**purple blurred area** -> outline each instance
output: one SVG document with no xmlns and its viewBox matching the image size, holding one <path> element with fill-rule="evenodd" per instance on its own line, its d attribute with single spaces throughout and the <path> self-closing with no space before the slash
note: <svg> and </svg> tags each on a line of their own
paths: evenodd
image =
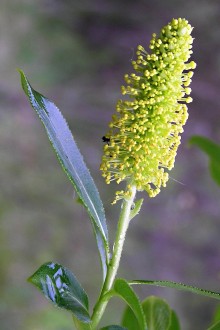
<svg viewBox="0 0 220 330">
<path fill-rule="evenodd" d="M 72 330 L 71 316 L 54 308 L 25 280 L 45 261 L 56 261 L 73 270 L 90 297 L 91 307 L 98 295 L 101 279 L 101 272 L 93 233 L 86 213 L 77 202 L 71 185 L 60 168 L 43 129 L 37 117 L 30 107 L 21 89 L 17 67 L 24 70 L 33 87 L 55 102 L 67 119 L 79 147 L 99 189 L 106 210 L 111 241 L 113 241 L 120 204 L 111 206 L 116 185 L 106 186 L 99 170 L 103 144 L 102 140 L 120 94 L 124 74 L 132 71 L 131 61 L 135 56 L 135 47 L 140 44 L 147 48 L 152 35 L 173 18 L 184 17 L 193 25 L 194 47 L 193 60 L 197 62 L 192 88 L 193 103 L 189 105 L 189 117 L 168 186 L 154 199 L 149 199 L 146 193 L 138 193 L 145 199 L 143 209 L 131 224 L 128 234 L 119 275 L 129 279 L 152 279 L 177 281 L 220 292 L 220 188 L 211 180 L 208 169 L 208 158 L 194 147 L 189 149 L 188 140 L 193 134 L 202 134 L 220 143 L 220 1 L 207 1 L 180 1 L 83 0 L 79 1 L 57 0 L 3 0 L 0 4 L 0 176 L 1 183 L 0 202 L 0 309 L 1 330 Z M 183 330 L 207 329 L 218 303 L 211 299 L 169 289 L 138 287 L 137 291 L 143 300 L 148 295 L 155 294 L 164 298 L 178 313 Z M 105 315 L 103 325 L 120 322 L 120 312 L 125 306 L 119 301 L 114 299 Z"/>
</svg>

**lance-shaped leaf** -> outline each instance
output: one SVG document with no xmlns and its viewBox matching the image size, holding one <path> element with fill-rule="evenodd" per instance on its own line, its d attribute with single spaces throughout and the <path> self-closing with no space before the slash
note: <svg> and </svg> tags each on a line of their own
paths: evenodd
<svg viewBox="0 0 220 330">
<path fill-rule="evenodd" d="M 108 234 L 104 210 L 98 191 L 80 152 L 75 142 L 71 132 L 64 118 L 56 105 L 32 88 L 27 79 L 24 73 L 20 71 L 22 87 L 32 106 L 37 113 L 45 127 L 49 139 L 63 168 L 73 185 L 80 199 L 87 210 L 92 220 L 93 227 L 96 237 L 101 259 L 104 276 L 105 278 L 107 259 L 108 261 Z"/>
<path fill-rule="evenodd" d="M 195 287 L 190 285 L 188 285 L 181 283 L 171 281 L 153 280 L 132 280 L 134 281 L 129 281 L 129 285 L 141 285 L 141 284 L 154 286 L 163 287 L 174 288 L 183 291 L 185 291 L 213 298 L 220 300 L 220 292 L 216 292 L 200 288 Z"/>
<path fill-rule="evenodd" d="M 74 275 L 68 269 L 64 267 L 59 264 L 53 262 L 49 262 L 42 265 L 28 280 L 30 282 L 40 289 L 47 299 L 49 299 L 54 305 L 72 312 L 79 320 L 85 323 L 91 322 L 88 310 L 89 308 L 88 298 L 84 290 Z"/>
</svg>

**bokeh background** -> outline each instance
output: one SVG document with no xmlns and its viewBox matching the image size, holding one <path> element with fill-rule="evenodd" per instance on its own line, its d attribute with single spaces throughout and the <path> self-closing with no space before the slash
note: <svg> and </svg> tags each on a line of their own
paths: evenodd
<svg viewBox="0 0 220 330">
<path fill-rule="evenodd" d="M 85 288 L 93 305 L 98 294 L 101 278 L 101 274 L 96 246 L 87 214 L 77 202 L 71 185 L 61 170 L 41 124 L 29 105 L 21 89 L 16 67 L 21 67 L 25 71 L 34 88 L 46 95 L 56 103 L 67 119 L 101 194 L 106 210 L 111 241 L 113 240 L 120 205 L 111 206 L 116 185 L 106 186 L 100 174 L 99 167 L 103 144 L 101 138 L 105 133 L 117 100 L 120 96 L 120 87 L 123 83 L 123 74 L 132 71 L 131 62 L 135 55 L 135 48 L 139 43 L 147 47 L 153 32 L 157 32 L 174 17 L 186 17 L 194 27 L 193 35 L 195 39 L 193 59 L 198 63 L 192 86 L 194 102 L 189 107 L 190 115 L 169 184 L 155 199 L 149 199 L 146 194 L 138 194 L 146 199 L 142 211 L 130 226 L 119 274 L 129 279 L 159 279 L 179 281 L 213 290 L 220 290 L 220 189 L 211 179 L 208 172 L 208 160 L 198 149 L 188 147 L 188 139 L 194 134 L 201 134 L 220 142 L 220 0 L 166 0 L 143 1 L 139 0 L 80 0 L 1 0 L 0 6 L 0 242 L 0 329 L 5 330 L 72 330 L 72 323 L 70 315 L 54 308 L 36 289 L 26 282 L 26 278 L 30 275 L 43 263 L 50 260 L 56 261 L 73 270 Z M 169 289 L 139 287 L 137 291 L 142 298 L 154 293 L 166 299 L 177 312 L 184 330 L 207 329 L 218 302 L 210 299 Z M 116 299 L 111 302 L 102 323 L 119 322 L 123 304 Z"/>
</svg>

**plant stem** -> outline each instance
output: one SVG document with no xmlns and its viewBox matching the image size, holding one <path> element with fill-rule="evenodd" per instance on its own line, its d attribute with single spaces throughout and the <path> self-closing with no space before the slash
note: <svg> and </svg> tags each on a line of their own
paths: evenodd
<svg viewBox="0 0 220 330">
<path fill-rule="evenodd" d="M 109 299 L 106 299 L 106 293 L 110 291 L 112 288 L 113 283 L 115 279 L 119 266 L 121 256 L 125 239 L 126 233 L 129 225 L 130 219 L 130 214 L 133 202 L 135 197 L 136 191 L 136 187 L 132 185 L 131 190 L 131 197 L 127 198 L 123 201 L 122 208 L 119 219 L 117 230 L 116 237 L 114 245 L 112 258 L 108 266 L 106 278 L 98 301 L 94 309 L 92 317 L 92 329 L 95 330 L 102 317 L 106 307 Z"/>
</svg>

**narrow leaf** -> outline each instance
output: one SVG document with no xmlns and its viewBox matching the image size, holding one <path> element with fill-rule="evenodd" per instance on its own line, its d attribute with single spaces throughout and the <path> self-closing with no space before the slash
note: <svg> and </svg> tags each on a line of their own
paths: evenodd
<svg viewBox="0 0 220 330">
<path fill-rule="evenodd" d="M 114 284 L 114 292 L 122 298 L 130 307 L 134 313 L 138 321 L 139 327 L 138 329 L 143 330 L 147 329 L 146 328 L 146 323 L 142 307 L 140 302 L 137 296 L 126 280 L 122 279 L 117 279 Z"/>
<path fill-rule="evenodd" d="M 148 327 L 149 330 L 168 330 L 169 328 L 171 317 L 171 310 L 168 304 L 162 299 L 158 297 L 152 296 L 148 298 L 142 303 L 142 304 Z"/>
<path fill-rule="evenodd" d="M 79 320 L 85 323 L 91 322 L 88 310 L 89 308 L 88 302 L 88 298 L 85 292 L 74 275 L 66 268 L 57 263 L 49 262 L 42 265 L 28 280 L 30 282 L 40 289 L 47 299 L 49 299 L 54 305 L 72 312 Z"/>
<path fill-rule="evenodd" d="M 215 292 L 203 289 L 188 285 L 171 281 L 143 280 L 134 280 L 130 282 L 129 281 L 129 285 L 141 285 L 141 284 L 154 286 L 163 287 L 173 288 L 184 291 L 190 292 L 201 295 L 220 300 L 220 294 L 219 292 Z"/>
<path fill-rule="evenodd" d="M 134 206 L 130 213 L 130 220 L 132 219 L 139 213 L 144 199 L 140 199 L 134 203 Z"/>
<path fill-rule="evenodd" d="M 21 81 L 22 87 L 32 106 L 40 118 L 45 128 L 50 141 L 63 168 L 74 187 L 80 199 L 87 210 L 92 220 L 93 227 L 96 237 L 101 259 L 104 276 L 105 278 L 106 269 L 106 265 L 108 261 L 108 234 L 104 210 L 98 191 L 80 152 L 74 140 L 71 132 L 65 120 L 56 105 L 33 89 L 29 83 L 25 75 L 22 71 L 19 71 L 21 76 Z"/>
</svg>

